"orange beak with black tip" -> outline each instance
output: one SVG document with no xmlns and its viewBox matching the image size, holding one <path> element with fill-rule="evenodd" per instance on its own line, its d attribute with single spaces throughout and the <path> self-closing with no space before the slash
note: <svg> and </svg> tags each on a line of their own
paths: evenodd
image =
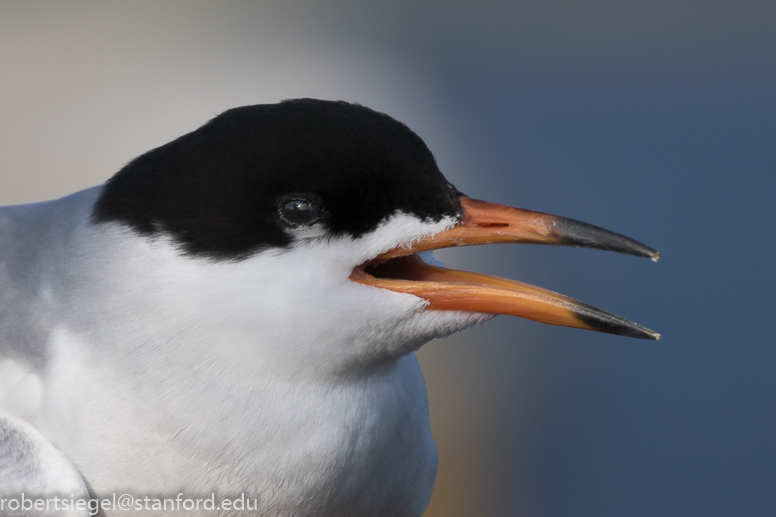
<svg viewBox="0 0 776 517">
<path fill-rule="evenodd" d="M 487 275 L 443 268 L 424 263 L 416 253 L 450 247 L 502 243 L 525 243 L 585 247 L 614 251 L 658 260 L 659 252 L 624 236 L 592 225 L 552 215 L 476 200 L 463 196 L 459 198 L 463 212 L 460 223 L 450 229 L 383 253 L 368 263 L 356 268 L 350 278 L 356 282 L 396 292 L 411 294 L 428 301 L 427 310 L 465 311 L 517 316 L 549 324 L 592 330 L 646 339 L 659 340 L 659 334 L 618 316 L 550 291 L 519 282 Z"/>
</svg>

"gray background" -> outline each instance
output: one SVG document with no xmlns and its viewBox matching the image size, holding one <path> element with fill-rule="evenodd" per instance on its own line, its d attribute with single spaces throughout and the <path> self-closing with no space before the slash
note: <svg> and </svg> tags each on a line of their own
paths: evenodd
<svg viewBox="0 0 776 517">
<path fill-rule="evenodd" d="M 776 3 L 761 1 L 636 1 L 306 2 L 4 2 L 0 0 L 0 203 L 43 200 L 102 182 L 134 156 L 192 130 L 226 108 L 302 96 L 357 101 L 405 121 L 426 140 L 450 180 L 473 197 L 565 215 L 625 233 L 662 251 L 660 263 L 588 250 L 508 246 L 437 253 L 448 265 L 511 277 L 567 294 L 630 318 L 663 333 L 664 340 L 654 343 L 551 327 L 504 316 L 449 339 L 429 344 L 419 354 L 428 384 L 432 424 L 441 459 L 436 491 L 427 515 L 470 516 L 776 515 L 776 383 L 774 237 L 773 203 L 776 192 Z"/>
</svg>

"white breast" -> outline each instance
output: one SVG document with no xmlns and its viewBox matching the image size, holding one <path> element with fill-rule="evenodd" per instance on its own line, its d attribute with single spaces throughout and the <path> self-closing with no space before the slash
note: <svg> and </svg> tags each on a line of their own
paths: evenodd
<svg viewBox="0 0 776 517">
<path fill-rule="evenodd" d="M 55 285 L 47 286 L 57 323 L 50 333 L 40 429 L 76 465 L 99 494 L 128 490 L 137 493 L 241 493 L 258 498 L 264 515 L 420 515 L 429 500 L 436 470 L 436 451 L 430 434 L 424 381 L 412 351 L 432 337 L 449 333 L 487 318 L 483 314 L 423 312 L 424 302 L 418 298 L 359 285 L 346 280 L 353 265 L 397 244 L 391 239 L 415 223 L 418 235 L 439 229 L 400 216 L 372 241 L 303 243 L 287 252 L 268 252 L 237 263 L 217 263 L 182 256 L 169 241 L 140 238 L 116 226 L 84 227 L 73 256 Z"/>
</svg>

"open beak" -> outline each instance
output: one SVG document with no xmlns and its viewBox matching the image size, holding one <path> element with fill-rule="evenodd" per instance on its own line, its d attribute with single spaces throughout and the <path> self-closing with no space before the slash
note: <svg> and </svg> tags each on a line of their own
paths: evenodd
<svg viewBox="0 0 776 517">
<path fill-rule="evenodd" d="M 416 253 L 449 247 L 501 243 L 527 243 L 597 248 L 649 258 L 655 261 L 660 257 L 658 252 L 625 236 L 588 224 L 552 215 L 476 200 L 463 196 L 459 200 L 463 210 L 461 222 L 450 229 L 383 253 L 368 263 L 355 268 L 350 278 L 356 282 L 396 292 L 411 294 L 428 301 L 427 310 L 464 311 L 517 316 L 549 324 L 592 330 L 638 338 L 656 340 L 660 338 L 659 334 L 623 318 L 551 291 L 515 281 L 487 275 L 432 266 L 424 262 Z"/>
</svg>

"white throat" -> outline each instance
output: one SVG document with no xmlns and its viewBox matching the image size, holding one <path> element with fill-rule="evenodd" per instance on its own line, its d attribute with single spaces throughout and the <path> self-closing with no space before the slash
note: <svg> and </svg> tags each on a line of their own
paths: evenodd
<svg viewBox="0 0 776 517">
<path fill-rule="evenodd" d="M 489 318 L 481 314 L 423 311 L 426 302 L 418 298 L 357 284 L 347 279 L 353 267 L 406 241 L 408 234 L 417 238 L 452 227 L 452 220 L 429 223 L 398 213 L 374 232 L 359 239 L 322 239 L 308 234 L 284 250 L 266 250 L 239 262 L 216 262 L 182 255 L 168 239 L 146 239 L 112 224 L 82 228 L 81 256 L 75 255 L 60 289 L 52 288 L 51 298 L 70 325 L 56 325 L 50 340 L 51 360 L 45 383 L 41 427 L 99 491 L 126 488 L 137 490 L 244 490 L 272 496 L 272 504 L 315 501 L 323 508 L 364 508 L 364 515 L 374 511 L 369 498 L 382 498 L 387 516 L 426 506 L 433 482 L 437 458 L 428 427 L 425 386 L 412 351 L 432 338 L 448 334 Z M 353 476 L 352 491 L 330 501 L 332 487 L 352 486 L 327 477 L 334 471 Z M 93 443 L 110 444 L 110 453 L 93 447 Z"/>
</svg>

